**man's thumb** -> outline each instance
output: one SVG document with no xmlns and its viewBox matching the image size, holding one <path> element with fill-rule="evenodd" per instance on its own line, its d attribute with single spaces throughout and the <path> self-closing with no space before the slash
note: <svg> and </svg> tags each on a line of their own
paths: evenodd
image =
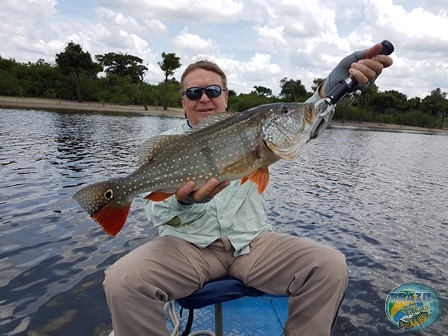
<svg viewBox="0 0 448 336">
<path fill-rule="evenodd" d="M 377 55 L 381 52 L 382 48 L 382 44 L 381 43 L 377 43 L 379 44 L 376 44 L 372 47 L 366 50 L 365 52 L 364 59 L 369 59 Z"/>
</svg>

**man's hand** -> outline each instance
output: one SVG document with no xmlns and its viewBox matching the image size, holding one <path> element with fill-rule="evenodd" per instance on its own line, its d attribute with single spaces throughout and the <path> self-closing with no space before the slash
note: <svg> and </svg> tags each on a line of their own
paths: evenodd
<svg viewBox="0 0 448 336">
<path fill-rule="evenodd" d="M 382 44 L 379 43 L 368 49 L 355 52 L 341 60 L 341 61 L 330 74 L 326 79 L 320 90 L 319 94 L 323 99 L 337 84 L 340 79 L 344 80 L 350 75 L 354 77 L 358 84 L 359 89 L 364 90 L 368 88 L 381 73 L 383 69 L 392 65 L 393 61 L 391 57 L 387 55 L 378 55 L 382 48 Z"/>
<path fill-rule="evenodd" d="M 175 194 L 176 197 L 179 202 L 184 205 L 189 205 L 195 203 L 205 203 L 209 201 L 217 194 L 229 185 L 231 181 L 224 181 L 220 183 L 215 179 L 210 179 L 206 184 L 195 191 L 193 191 L 195 187 L 195 183 L 192 181 L 187 182 L 184 186 L 178 189 Z"/>
</svg>

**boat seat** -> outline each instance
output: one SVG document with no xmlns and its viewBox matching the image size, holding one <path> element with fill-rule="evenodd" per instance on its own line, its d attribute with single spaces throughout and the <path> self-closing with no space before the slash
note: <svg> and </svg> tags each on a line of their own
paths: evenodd
<svg viewBox="0 0 448 336">
<path fill-rule="evenodd" d="M 222 303 L 228 301 L 233 300 L 247 296 L 260 296 L 265 294 L 265 293 L 254 288 L 247 287 L 241 280 L 231 277 L 222 277 L 208 282 L 200 289 L 188 296 L 175 301 L 183 308 L 189 310 L 189 313 L 186 327 L 181 336 L 187 336 L 190 332 L 193 323 L 194 313 L 194 309 L 202 308 L 211 305 L 215 305 L 215 332 L 216 336 L 223 336 L 223 318 Z"/>
</svg>

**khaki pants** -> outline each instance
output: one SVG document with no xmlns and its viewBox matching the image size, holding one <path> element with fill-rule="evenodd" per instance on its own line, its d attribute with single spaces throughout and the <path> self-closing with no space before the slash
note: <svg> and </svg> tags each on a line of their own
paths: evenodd
<svg viewBox="0 0 448 336">
<path fill-rule="evenodd" d="M 226 236 L 217 240 L 206 248 L 201 249 L 181 239 L 172 237 L 159 237 L 139 247 L 119 260 L 107 269 L 104 284 L 107 300 L 111 313 L 115 336 L 168 336 L 164 310 L 164 302 L 187 296 L 199 288 L 207 281 L 227 275 L 241 279 L 246 285 L 271 294 L 288 295 L 288 318 L 285 325 L 285 334 L 289 336 L 329 336 L 347 287 L 348 273 L 344 255 L 332 248 L 309 240 L 280 233 L 264 232 L 251 243 L 251 253 L 237 257 L 233 257 L 234 250 Z"/>
</svg>

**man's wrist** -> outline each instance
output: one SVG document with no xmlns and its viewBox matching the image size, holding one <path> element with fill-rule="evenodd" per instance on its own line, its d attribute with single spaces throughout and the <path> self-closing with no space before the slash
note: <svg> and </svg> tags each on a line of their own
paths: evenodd
<svg viewBox="0 0 448 336">
<path fill-rule="evenodd" d="M 323 84 L 319 86 L 318 89 L 319 95 L 321 98 L 325 98 L 326 97 L 326 93 L 324 89 L 324 84 Z"/>
</svg>

